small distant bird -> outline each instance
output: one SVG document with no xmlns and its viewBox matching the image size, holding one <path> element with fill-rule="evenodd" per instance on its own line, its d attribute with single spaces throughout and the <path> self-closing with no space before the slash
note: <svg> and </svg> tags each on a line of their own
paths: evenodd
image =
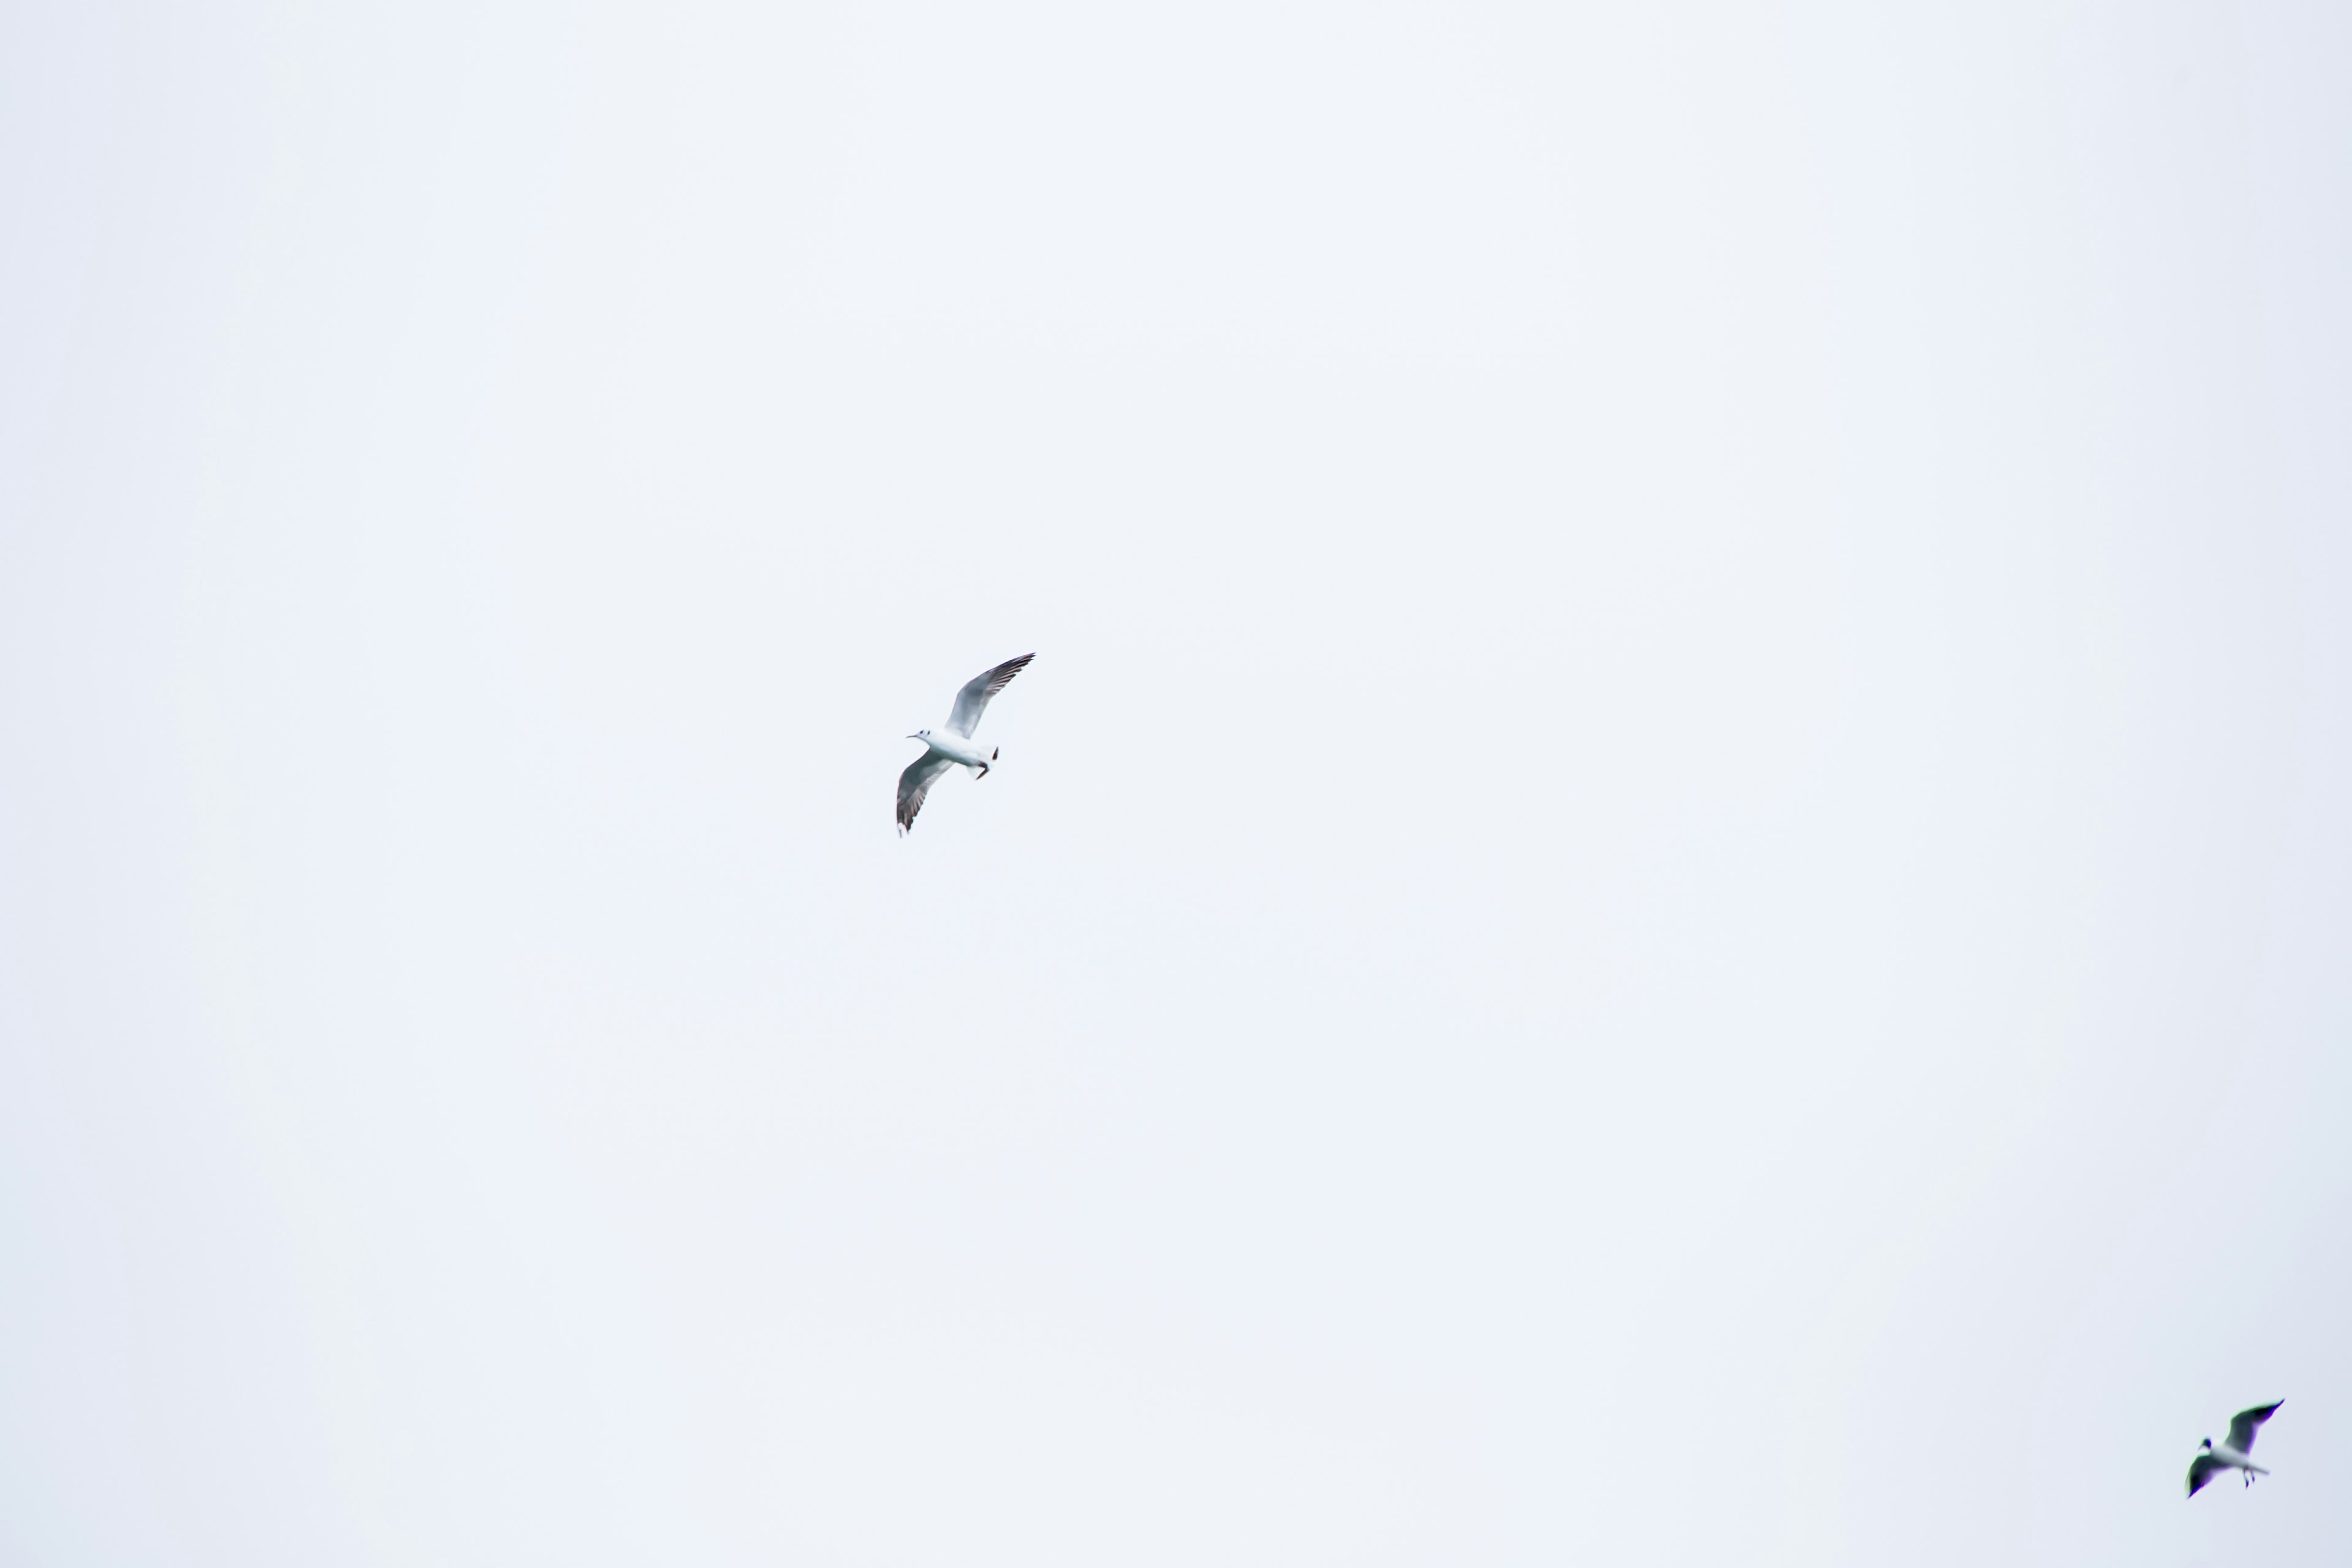
<svg viewBox="0 0 2352 1568">
<path fill-rule="evenodd" d="M 2193 1460 L 2187 1479 L 2187 1495 L 2192 1496 L 2225 1469 L 2239 1469 L 2244 1485 L 2250 1486 L 2254 1476 L 2270 1474 L 2267 1469 L 2252 1463 L 2249 1456 L 2259 1428 L 2283 1405 L 2283 1401 L 2242 1411 L 2232 1418 L 2225 1442 L 2217 1448 L 2210 1437 L 2203 1440 L 2201 1453 Z"/>
<path fill-rule="evenodd" d="M 1006 661 L 967 682 L 959 692 L 943 734 L 923 729 L 908 737 L 926 742 L 928 751 L 902 772 L 898 787 L 897 823 L 902 837 L 910 828 L 932 783 L 948 766 L 960 764 L 974 771 L 976 777 L 985 777 L 997 755 L 997 750 L 982 751 L 970 739 L 990 700 L 998 693 L 1035 657 L 1031 653 Z"/>
</svg>

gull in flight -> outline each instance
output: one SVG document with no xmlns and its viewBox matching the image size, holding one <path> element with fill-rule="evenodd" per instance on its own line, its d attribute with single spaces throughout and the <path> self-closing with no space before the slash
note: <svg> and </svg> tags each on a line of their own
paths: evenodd
<svg viewBox="0 0 2352 1568">
<path fill-rule="evenodd" d="M 2193 1460 L 2187 1479 L 2188 1495 L 2192 1496 L 2223 1470 L 2235 1468 L 2242 1473 L 2242 1484 L 2250 1486 L 2254 1476 L 2271 1473 L 2265 1468 L 2252 1463 L 2249 1455 L 2259 1428 L 2282 1405 L 2283 1401 L 2242 1411 L 2232 1418 L 2225 1442 L 2217 1448 L 2210 1438 L 2204 1439 L 2200 1455 Z"/>
<path fill-rule="evenodd" d="M 928 750 L 901 773 L 898 787 L 897 823 L 901 837 L 909 830 L 933 781 L 950 765 L 961 765 L 974 771 L 976 777 L 984 777 L 997 756 L 996 749 L 982 751 L 970 739 L 987 704 L 1034 658 L 1033 653 L 1005 661 L 967 682 L 959 691 L 944 733 L 924 729 L 908 737 L 925 742 Z"/>
</svg>

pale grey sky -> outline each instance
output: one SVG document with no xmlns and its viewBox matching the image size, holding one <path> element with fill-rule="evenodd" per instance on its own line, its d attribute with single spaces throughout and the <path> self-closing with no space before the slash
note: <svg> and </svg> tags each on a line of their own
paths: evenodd
<svg viewBox="0 0 2352 1568">
<path fill-rule="evenodd" d="M 148 5 L 16 0 L 0 29 L 0 1563 L 319 1564 L 2299 1564 L 2352 1552 L 2352 11 L 2328 5 Z M 981 732 L 1004 757 L 985 785 L 947 779 L 906 841 L 890 826 L 893 780 L 966 677 L 1034 648 Z M 2262 1485 L 2180 1497 L 2188 1459 L 2241 1406 L 2282 1396 Z"/>
</svg>

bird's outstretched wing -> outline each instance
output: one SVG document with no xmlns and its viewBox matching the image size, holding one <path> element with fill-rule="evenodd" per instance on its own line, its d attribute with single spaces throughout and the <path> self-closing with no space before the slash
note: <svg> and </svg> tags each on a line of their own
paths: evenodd
<svg viewBox="0 0 2352 1568">
<path fill-rule="evenodd" d="M 2229 1446 L 2242 1453 L 2250 1452 L 2259 1428 L 2282 1405 L 2281 1401 L 2264 1406 L 2250 1408 L 2237 1414 L 2231 1420 L 2227 1439 Z"/>
<path fill-rule="evenodd" d="M 1027 654 L 1006 661 L 971 680 L 959 692 L 947 727 L 965 739 L 971 737 L 989 700 L 1004 688 L 1034 658 L 1034 654 Z"/>
<path fill-rule="evenodd" d="M 2192 1497 L 2206 1485 L 2224 1468 L 2213 1459 L 2210 1453 L 2200 1452 L 2193 1461 L 2187 1477 L 2187 1495 Z"/>
<path fill-rule="evenodd" d="M 908 831 L 926 797 L 929 787 L 940 773 L 952 764 L 950 759 L 935 752 L 928 751 L 903 771 L 898 783 L 897 804 L 897 822 L 901 836 Z"/>
</svg>

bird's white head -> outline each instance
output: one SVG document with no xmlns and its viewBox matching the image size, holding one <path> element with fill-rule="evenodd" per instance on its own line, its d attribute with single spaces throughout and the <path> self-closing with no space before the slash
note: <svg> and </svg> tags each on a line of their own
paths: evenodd
<svg viewBox="0 0 2352 1568">
<path fill-rule="evenodd" d="M 917 731 L 907 738 L 924 740 L 927 743 L 930 741 L 932 732 L 927 729 Z"/>
</svg>

